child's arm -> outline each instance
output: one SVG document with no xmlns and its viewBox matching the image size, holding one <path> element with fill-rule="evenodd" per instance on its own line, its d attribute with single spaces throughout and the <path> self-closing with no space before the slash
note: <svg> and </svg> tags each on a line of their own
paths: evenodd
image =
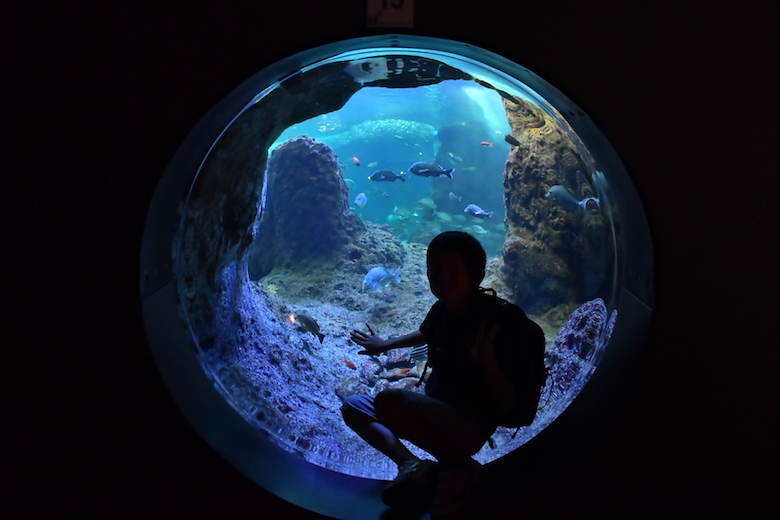
<svg viewBox="0 0 780 520">
<path fill-rule="evenodd" d="M 425 344 L 426 340 L 422 333 L 418 330 L 400 337 L 392 338 L 386 340 L 375 334 L 371 326 L 367 324 L 369 330 L 369 334 L 354 329 L 350 335 L 350 339 L 365 349 L 358 352 L 358 354 L 377 355 L 385 351 L 398 348 L 415 346 Z"/>
</svg>

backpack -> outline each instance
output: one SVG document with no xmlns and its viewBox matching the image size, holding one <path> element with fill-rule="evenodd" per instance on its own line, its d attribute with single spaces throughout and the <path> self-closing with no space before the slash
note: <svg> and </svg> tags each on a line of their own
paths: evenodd
<svg viewBox="0 0 780 520">
<path fill-rule="evenodd" d="M 525 315 L 524 311 L 517 306 L 497 296 L 494 290 L 480 288 L 481 292 L 491 294 L 492 298 L 486 299 L 493 308 L 489 312 L 494 314 L 502 326 L 493 342 L 498 364 L 505 376 L 515 384 L 515 403 L 509 410 L 500 412 L 497 418 L 498 426 L 518 428 L 532 424 L 538 410 L 542 390 L 547 380 L 547 369 L 544 362 L 545 348 L 545 338 L 541 327 Z"/>
<path fill-rule="evenodd" d="M 485 294 L 483 312 L 489 316 L 494 316 L 496 321 L 501 323 L 501 328 L 493 342 L 497 360 L 505 376 L 512 381 L 515 387 L 515 402 L 511 409 L 499 413 L 496 418 L 497 426 L 517 428 L 512 437 L 516 435 L 519 428 L 532 423 L 538 410 L 541 393 L 547 379 L 547 369 L 544 362 L 545 340 L 541 327 L 527 317 L 521 308 L 497 296 L 495 290 L 488 288 L 479 288 L 480 292 Z M 429 363 L 427 361 L 423 372 L 415 386 L 420 386 L 425 378 Z"/>
</svg>

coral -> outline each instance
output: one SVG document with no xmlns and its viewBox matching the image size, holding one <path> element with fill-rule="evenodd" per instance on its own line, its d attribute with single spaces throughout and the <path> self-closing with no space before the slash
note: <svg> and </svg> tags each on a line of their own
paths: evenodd
<svg viewBox="0 0 780 520">
<path fill-rule="evenodd" d="M 567 212 L 545 199 L 546 192 L 553 185 L 563 185 L 579 198 L 592 196 L 594 191 L 589 180 L 588 158 L 583 157 L 573 134 L 560 117 L 556 119 L 538 107 L 519 98 L 517 103 L 504 99 L 504 105 L 513 135 L 519 144 L 510 151 L 504 173 L 504 202 L 506 210 L 506 238 L 502 253 L 501 276 L 504 296 L 533 314 L 541 314 L 556 306 L 594 297 L 602 287 L 609 252 L 603 216 L 597 207 L 590 207 L 586 212 Z"/>
<path fill-rule="evenodd" d="M 335 155 L 329 147 L 323 143 L 305 136 L 288 140 L 276 148 L 269 159 L 266 174 L 265 201 L 250 261 L 250 273 L 253 279 L 259 279 L 279 267 L 295 268 L 303 263 L 331 258 L 349 241 L 351 236 L 362 230 L 362 222 L 348 210 L 347 195 L 348 191 Z"/>
</svg>

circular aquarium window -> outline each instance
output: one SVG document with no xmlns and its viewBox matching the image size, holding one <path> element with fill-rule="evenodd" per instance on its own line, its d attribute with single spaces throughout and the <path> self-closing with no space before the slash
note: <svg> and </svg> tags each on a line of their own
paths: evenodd
<svg viewBox="0 0 780 520">
<path fill-rule="evenodd" d="M 462 43 L 428 38 L 386 35 L 331 44 L 293 56 L 258 73 L 212 110 L 188 137 L 166 171 L 150 208 L 142 254 L 141 287 L 148 335 L 161 370 L 181 408 L 203 436 L 237 467 L 273 492 L 311 509 L 348 518 L 350 513 L 317 504 L 334 501 L 325 479 L 343 491 L 395 477 L 396 465 L 358 438 L 343 422 L 339 410 L 343 397 L 357 393 L 373 395 L 389 387 L 424 392 L 425 348 L 395 350 L 377 357 L 360 356 L 348 333 L 368 325 L 385 337 L 416 331 L 435 300 L 428 287 L 425 263 L 427 243 L 444 230 L 464 230 L 480 240 L 489 257 L 484 285 L 523 308 L 545 330 L 548 378 L 534 423 L 516 432 L 502 427 L 474 457 L 485 465 L 537 437 L 569 407 L 603 361 L 629 349 L 650 315 L 652 252 L 644 216 L 629 177 L 610 145 L 584 113 L 533 73 L 492 53 Z"/>
</svg>

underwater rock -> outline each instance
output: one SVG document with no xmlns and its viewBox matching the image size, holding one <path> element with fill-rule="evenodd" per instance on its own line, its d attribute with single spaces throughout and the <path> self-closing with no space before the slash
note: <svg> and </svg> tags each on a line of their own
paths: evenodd
<svg viewBox="0 0 780 520">
<path fill-rule="evenodd" d="M 597 298 L 582 305 L 571 314 L 559 331 L 552 346 L 548 349 L 546 362 L 549 368 L 549 377 L 543 395 L 558 395 L 554 399 L 563 402 L 570 401 L 576 394 L 565 400 L 560 397 L 567 393 L 579 391 L 595 369 L 611 337 L 618 313 L 614 310 L 609 318 L 603 299 Z"/>
<path fill-rule="evenodd" d="M 576 296 L 574 274 L 567 267 L 542 241 L 533 238 L 527 239 L 520 236 L 512 236 L 506 239 L 502 249 L 502 262 L 500 272 L 504 286 L 504 291 L 510 300 L 516 303 L 531 314 L 537 314 L 564 301 L 572 301 Z"/>
<path fill-rule="evenodd" d="M 581 200 L 594 194 L 586 165 L 569 133 L 550 116 L 538 107 L 518 98 L 517 104 L 504 98 L 503 102 L 514 138 L 520 143 L 509 152 L 504 172 L 504 203 L 506 211 L 506 237 L 502 252 L 501 278 L 504 296 L 532 314 L 541 314 L 556 306 L 592 298 L 601 287 L 607 254 L 606 231 L 600 211 L 596 208 L 575 212 L 567 212 L 543 197 L 551 185 L 561 185 Z"/>
<path fill-rule="evenodd" d="M 351 395 L 370 395 L 370 390 L 365 384 L 361 382 L 359 378 L 355 376 L 349 376 L 341 381 L 334 390 L 336 395 L 342 400 Z"/>
<path fill-rule="evenodd" d="M 267 184 L 263 210 L 250 260 L 250 271 L 252 279 L 258 279 L 278 267 L 293 269 L 312 260 L 332 258 L 349 241 L 349 237 L 363 229 L 362 223 L 349 209 L 347 197 L 348 191 L 335 155 L 327 145 L 308 137 L 304 136 L 288 140 L 274 150 L 269 159 L 266 172 Z"/>
<path fill-rule="evenodd" d="M 403 365 L 409 366 L 410 358 L 412 351 L 412 347 L 406 347 L 404 348 L 400 348 L 386 351 L 384 364 L 388 367 L 397 367 Z"/>
</svg>

